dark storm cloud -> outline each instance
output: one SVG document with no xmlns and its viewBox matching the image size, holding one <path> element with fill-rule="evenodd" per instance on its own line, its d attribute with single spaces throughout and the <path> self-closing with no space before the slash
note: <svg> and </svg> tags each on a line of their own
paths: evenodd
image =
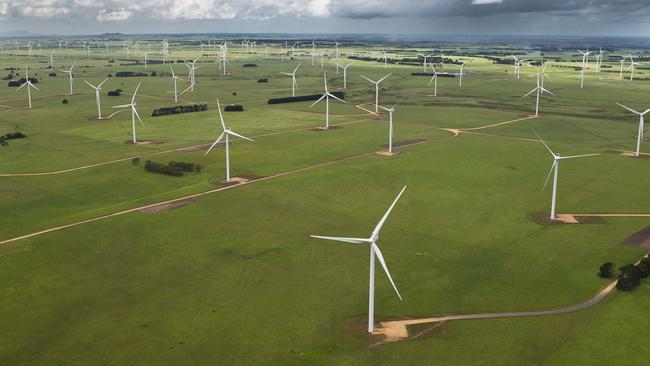
<svg viewBox="0 0 650 366">
<path fill-rule="evenodd" d="M 501 14 L 512 14 L 543 13 L 551 15 L 600 15 L 604 16 L 616 14 L 647 15 L 650 8 L 650 1 L 646 0 L 501 0 L 405 0 L 399 1 L 383 0 L 333 0 L 329 7 L 332 15 L 347 18 L 371 18 L 417 16 L 440 17 L 458 16 L 473 17 L 484 17 Z"/>
</svg>

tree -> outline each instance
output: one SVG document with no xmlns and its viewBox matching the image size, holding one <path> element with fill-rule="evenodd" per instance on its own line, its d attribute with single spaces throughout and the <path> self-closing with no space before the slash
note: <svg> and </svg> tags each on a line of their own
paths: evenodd
<svg viewBox="0 0 650 366">
<path fill-rule="evenodd" d="M 612 269 L 614 264 L 611 262 L 607 262 L 600 266 L 600 271 L 598 272 L 598 276 L 602 278 L 611 278 L 612 276 Z"/>
<path fill-rule="evenodd" d="M 631 291 L 635 287 L 639 285 L 641 277 L 641 273 L 637 267 L 631 264 L 627 265 L 619 268 L 621 273 L 619 276 L 616 288 L 622 291 Z"/>
</svg>

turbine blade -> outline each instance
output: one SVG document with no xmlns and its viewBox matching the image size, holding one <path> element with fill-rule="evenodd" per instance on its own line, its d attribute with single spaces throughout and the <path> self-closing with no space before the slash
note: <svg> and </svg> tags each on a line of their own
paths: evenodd
<svg viewBox="0 0 650 366">
<path fill-rule="evenodd" d="M 374 243 L 371 244 L 373 251 L 377 257 L 387 276 L 391 284 L 400 300 L 403 300 L 393 280 L 385 262 L 383 255 L 380 250 L 378 246 Z"/>
<path fill-rule="evenodd" d="M 375 84 L 378 83 L 362 75 L 361 76 L 361 77 L 370 82 Z"/>
<path fill-rule="evenodd" d="M 391 73 L 389 73 L 389 74 L 385 76 L 376 82 L 378 83 L 382 82 L 384 80 L 393 74 Z"/>
<path fill-rule="evenodd" d="M 544 88 L 540 87 L 540 90 L 544 92 L 548 93 L 554 96 L 555 96 L 555 94 Z"/>
<path fill-rule="evenodd" d="M 560 159 L 568 159 L 577 158 L 588 157 L 597 156 L 601 154 L 585 154 L 583 155 L 565 156 L 560 157 Z"/>
<path fill-rule="evenodd" d="M 225 135 L 226 132 L 224 131 L 213 143 L 209 148 L 204 155 L 207 155 L 213 148 L 215 146 L 222 140 Z"/>
<path fill-rule="evenodd" d="M 312 107 L 324 99 L 329 94 L 326 94 L 328 93 L 324 94 L 316 101 L 309 106 Z"/>
<path fill-rule="evenodd" d="M 224 131 L 226 130 L 226 128 L 222 113 L 221 111 L 219 99 L 217 99 L 218 108 L 220 119 L 220 121 Z"/>
<path fill-rule="evenodd" d="M 638 115 L 641 115 L 641 113 L 630 108 L 622 104 L 617 102 L 616 104 L 628 110 L 629 111 L 630 111 Z"/>
<path fill-rule="evenodd" d="M 234 136 L 250 141 L 254 142 L 254 140 L 250 138 L 244 136 L 236 133 L 230 130 L 226 130 L 226 134 L 227 133 L 233 136 Z"/>
<path fill-rule="evenodd" d="M 133 109 L 135 115 L 142 125 L 143 127 L 144 125 L 144 124 L 139 115 L 135 107 L 135 106 L 132 105 L 132 109 Z"/>
<path fill-rule="evenodd" d="M 539 140 L 547 149 L 551 154 L 554 158 L 556 155 L 550 148 L 546 143 L 533 128 L 532 130 Z"/>
<path fill-rule="evenodd" d="M 339 98 L 332 94 L 328 93 L 326 94 L 333 98 L 341 102 L 346 103 L 345 101 Z"/>
<path fill-rule="evenodd" d="M 540 195 L 543 194 L 548 183 L 552 173 L 553 173 L 553 169 L 554 169 L 557 162 L 556 163 L 555 159 L 548 174 L 544 184 L 540 193 Z"/>
<path fill-rule="evenodd" d="M 141 82 L 139 82 L 133 94 L 132 101 L 131 103 L 133 104 L 135 100 L 138 90 L 141 84 Z"/>
<path fill-rule="evenodd" d="M 535 88 L 528 93 L 521 97 L 524 98 L 522 97 L 527 97 L 538 90 L 541 87 L 537 87 Z"/>
<path fill-rule="evenodd" d="M 123 105 L 114 106 L 111 108 L 123 108 L 130 107 L 133 105 L 131 104 L 127 104 Z"/>
<path fill-rule="evenodd" d="M 404 186 L 384 215 L 379 222 L 373 231 L 373 234 L 378 234 L 388 217 L 390 213 L 404 192 L 407 187 L 408 186 Z"/>
<path fill-rule="evenodd" d="M 101 87 L 105 82 L 109 80 L 109 78 L 106 78 L 105 80 L 101 82 L 98 86 L 98 88 L 102 88 Z"/>
<path fill-rule="evenodd" d="M 371 243 L 370 239 L 358 238 L 336 237 L 328 236 L 310 235 L 310 237 L 318 239 L 335 241 L 339 241 L 349 243 L 356 244 Z"/>
</svg>

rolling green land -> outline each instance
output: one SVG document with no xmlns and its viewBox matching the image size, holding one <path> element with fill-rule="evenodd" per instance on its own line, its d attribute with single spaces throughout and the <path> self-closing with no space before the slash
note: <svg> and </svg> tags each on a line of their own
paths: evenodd
<svg viewBox="0 0 650 366">
<path fill-rule="evenodd" d="M 610 261 L 619 266 L 637 261 L 647 250 L 620 242 L 648 225 L 649 217 L 604 218 L 600 223 L 573 225 L 539 225 L 530 218 L 550 210 L 550 189 L 539 194 L 553 159 L 535 138 L 532 127 L 561 155 L 601 153 L 599 157 L 565 161 L 560 166 L 558 208 L 559 213 L 650 213 L 650 160 L 625 157 L 616 151 L 634 148 L 639 118 L 615 105 L 616 101 L 645 111 L 650 83 L 618 81 L 618 74 L 589 71 L 581 91 L 576 70 L 553 66 L 577 64 L 566 61 L 549 63 L 546 87 L 557 96 L 542 96 L 539 118 L 525 118 L 534 111 L 534 97 L 521 97 L 535 86 L 534 67 L 523 67 L 521 80 L 514 79 L 511 65 L 496 65 L 484 58 L 449 56 L 467 60 L 462 89 L 455 78 L 438 78 L 438 97 L 432 97 L 427 77 L 409 75 L 422 67 L 354 61 L 348 70 L 347 103 L 330 102 L 331 123 L 341 128 L 317 132 L 311 128 L 324 125 L 324 103 L 311 107 L 309 102 L 269 105 L 266 99 L 290 96 L 291 78 L 283 75 L 300 63 L 297 95 L 323 93 L 321 62 L 303 54 L 282 63 L 277 55 L 245 54 L 233 45 L 229 58 L 232 76 L 221 75 L 212 52 L 198 61 L 196 91 L 182 96 L 179 104 L 208 103 L 209 111 L 151 118 L 153 109 L 174 105 L 168 65 L 148 65 L 158 76 L 110 78 L 102 90 L 102 114 L 113 113 L 111 106 L 128 103 L 138 82 L 142 82 L 136 105 L 145 125 L 137 125 L 138 138 L 164 144 L 130 145 L 131 121 L 128 111 L 97 122 L 94 93 L 82 80 L 95 84 L 118 71 L 144 71 L 143 65 L 120 66 L 124 59 L 109 63 L 99 51 L 84 59 L 78 49 L 55 57 L 55 70 L 77 62 L 75 94 L 69 97 L 67 75 L 48 76 L 46 51 L 32 55 L 0 54 L 0 68 L 30 66 L 30 75 L 40 79 L 32 94 L 34 109 L 27 111 L 25 89 L 0 87 L 0 135 L 18 130 L 29 136 L 0 147 L 0 175 L 0 194 L 0 242 L 31 233 L 218 188 L 225 174 L 224 149 L 219 146 L 206 156 L 205 149 L 221 132 L 215 102 L 243 104 L 245 112 L 224 114 L 226 125 L 256 142 L 234 141 L 231 147 L 232 176 L 254 176 L 263 179 L 198 197 L 185 206 L 153 213 L 136 211 L 0 245 L 0 365 L 269 365 L 302 364 L 355 365 L 491 364 L 508 365 L 646 364 L 650 352 L 646 347 L 650 283 L 646 280 L 631 293 L 616 292 L 599 305 L 580 312 L 548 317 L 448 322 L 417 339 L 369 347 L 374 341 L 366 332 L 368 247 L 313 240 L 308 235 L 367 236 L 403 184 L 409 187 L 383 229 L 379 243 L 404 301 L 400 302 L 378 269 L 375 305 L 378 320 L 460 313 L 555 309 L 584 301 L 610 283 L 596 276 L 600 264 Z M 421 144 L 399 147 L 395 157 L 380 156 L 388 137 L 387 114 L 376 117 L 356 106 L 373 109 L 374 87 L 359 76 L 379 79 L 392 72 L 380 89 L 380 105 L 399 104 L 394 115 L 396 143 L 421 139 Z M 173 177 L 144 172 L 144 160 L 196 162 L 204 166 L 202 172 Z M 332 58 L 324 61 L 331 90 L 343 87 Z M 199 48 L 173 48 L 173 60 L 199 57 Z M 342 53 L 376 51 L 376 47 L 342 49 Z M 174 62 L 175 72 L 186 78 L 187 67 Z M 122 97 L 107 97 L 107 91 L 122 88 Z M 437 71 L 456 72 L 457 68 L 444 63 Z M 455 136 L 445 128 L 472 129 Z M 19 174 L 67 171 L 31 177 Z M 242 68 L 243 63 L 257 63 L 257 68 Z"/>
</svg>

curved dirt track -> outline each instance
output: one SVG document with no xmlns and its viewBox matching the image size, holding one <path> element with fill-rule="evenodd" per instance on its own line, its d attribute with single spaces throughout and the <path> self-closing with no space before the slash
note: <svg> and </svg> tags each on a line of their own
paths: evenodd
<svg viewBox="0 0 650 366">
<path fill-rule="evenodd" d="M 575 312 L 595 306 L 612 293 L 615 288 L 617 281 L 613 281 L 609 285 L 599 292 L 593 297 L 586 301 L 581 303 L 562 308 L 549 310 L 532 311 L 489 313 L 459 314 L 455 315 L 444 315 L 433 317 L 379 322 L 380 326 L 376 328 L 373 334 L 386 337 L 377 344 L 411 339 L 421 334 L 413 335 L 409 333 L 408 326 L 423 324 L 432 324 L 456 320 L 488 319 L 526 317 L 533 317 L 564 314 Z"/>
</svg>

